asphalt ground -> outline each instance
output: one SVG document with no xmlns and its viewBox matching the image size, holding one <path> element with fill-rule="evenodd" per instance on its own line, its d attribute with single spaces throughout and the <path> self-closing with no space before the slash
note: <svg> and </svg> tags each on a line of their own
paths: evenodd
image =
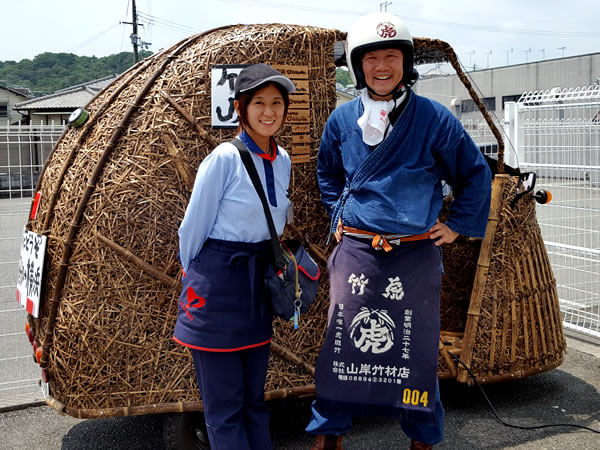
<svg viewBox="0 0 600 450">
<path fill-rule="evenodd" d="M 578 424 L 600 431 L 600 345 L 569 336 L 567 353 L 563 364 L 554 370 L 523 379 L 482 386 L 498 414 L 506 422 L 523 427 L 560 423 Z M 163 449 L 162 433 L 165 416 L 155 415 L 82 420 L 60 415 L 53 409 L 44 405 L 0 412 L 0 449 L 21 450 L 39 450 Z M 443 381 L 441 385 L 441 397 L 446 410 L 446 425 L 445 440 L 434 448 L 445 449 L 557 449 L 600 450 L 600 434 L 564 426 L 530 430 L 510 428 L 499 423 L 479 389 L 452 381 Z M 271 424 L 274 449 L 291 450 L 309 449 L 313 438 L 303 431 L 310 415 L 310 399 L 286 399 L 271 403 Z M 397 422 L 387 418 L 357 417 L 354 421 L 354 429 L 344 438 L 344 448 L 348 450 L 362 449 L 385 450 L 409 448 L 409 440 L 403 435 Z"/>
</svg>

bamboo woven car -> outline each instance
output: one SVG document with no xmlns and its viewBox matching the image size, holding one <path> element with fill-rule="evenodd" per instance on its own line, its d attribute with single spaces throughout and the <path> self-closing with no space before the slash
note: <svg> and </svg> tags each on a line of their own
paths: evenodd
<svg viewBox="0 0 600 450">
<path fill-rule="evenodd" d="M 37 346 L 42 348 L 40 364 L 47 374 L 49 387 L 48 404 L 69 415 L 84 418 L 202 410 L 189 351 L 172 340 L 181 275 L 177 257 L 177 228 L 184 214 L 198 164 L 219 143 L 231 138 L 234 130 L 210 128 L 210 70 L 213 65 L 267 62 L 296 74 L 300 92 L 292 98 L 292 113 L 277 140 L 292 153 L 293 167 L 290 191 L 295 208 L 295 228 L 292 232 L 303 237 L 314 254 L 323 261 L 332 248 L 325 245 L 329 221 L 320 202 L 316 179 L 316 156 L 323 127 L 336 102 L 334 44 L 345 37 L 338 31 L 313 27 L 274 24 L 228 26 L 196 35 L 135 65 L 90 102 L 88 122 L 78 128 L 70 128 L 61 136 L 45 167 L 36 190 L 42 194 L 37 216 L 26 228 L 49 237 L 40 318 L 28 317 Z M 439 377 L 472 383 L 465 368 L 458 365 L 451 355 L 459 356 L 481 382 L 528 376 L 560 365 L 565 346 L 554 279 L 535 216 L 535 204 L 530 195 L 511 207 L 519 179 L 498 174 L 493 181 L 492 203 L 487 234 L 483 241 L 462 240 L 445 249 L 446 274 L 443 283 Z M 298 330 L 277 318 L 265 394 L 268 399 L 314 394 L 314 366 L 326 325 L 328 278 L 324 272 L 318 298 Z M 438 40 L 415 38 L 416 63 L 451 62 L 499 140 L 499 168 L 502 173 L 502 138 L 465 76 L 450 45 Z"/>
</svg>

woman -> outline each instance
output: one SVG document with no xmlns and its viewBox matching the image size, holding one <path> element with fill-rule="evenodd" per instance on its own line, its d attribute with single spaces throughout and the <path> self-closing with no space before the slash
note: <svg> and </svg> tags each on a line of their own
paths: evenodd
<svg viewBox="0 0 600 450">
<path fill-rule="evenodd" d="M 229 142 L 218 145 L 204 160 L 199 167 L 190 201 L 179 230 L 181 263 L 185 272 L 174 338 L 177 342 L 191 349 L 199 389 L 204 405 L 208 436 L 212 449 L 244 449 L 267 450 L 271 448 L 268 407 L 264 403 L 264 389 L 272 330 L 272 312 L 263 295 L 264 273 L 269 260 L 269 233 L 262 205 L 235 146 Z M 290 158 L 284 149 L 277 146 L 273 137 L 285 120 L 289 103 L 289 94 L 295 91 L 294 83 L 267 64 L 254 64 L 243 69 L 236 80 L 234 105 L 240 121 L 239 138 L 249 150 L 266 194 L 277 233 L 282 235 L 290 205 L 287 194 L 291 167 Z"/>
</svg>

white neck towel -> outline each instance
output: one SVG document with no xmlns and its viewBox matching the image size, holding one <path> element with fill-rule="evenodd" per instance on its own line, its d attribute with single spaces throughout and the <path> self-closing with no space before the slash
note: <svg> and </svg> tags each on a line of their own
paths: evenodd
<svg viewBox="0 0 600 450">
<path fill-rule="evenodd" d="M 388 116 L 396 104 L 393 99 L 388 101 L 378 101 L 374 100 L 370 97 L 367 89 L 363 89 L 361 96 L 361 100 L 364 106 L 364 113 L 357 121 L 358 126 L 362 129 L 363 135 L 363 141 L 368 145 L 377 145 L 383 141 L 387 132 L 391 131 L 392 127 L 391 124 L 388 129 L 389 120 Z M 397 101 L 400 105 L 406 96 L 405 91 L 402 96 Z"/>
</svg>

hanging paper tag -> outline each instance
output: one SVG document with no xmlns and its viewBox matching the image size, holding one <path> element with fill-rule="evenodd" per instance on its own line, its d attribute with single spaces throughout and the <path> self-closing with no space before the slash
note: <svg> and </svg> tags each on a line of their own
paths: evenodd
<svg viewBox="0 0 600 450">
<path fill-rule="evenodd" d="M 20 260 L 18 265 L 17 284 L 17 300 L 33 317 L 37 318 L 39 314 L 40 298 L 42 283 L 45 253 L 46 249 L 47 237 L 24 229 L 23 238 L 21 247 Z"/>
</svg>

